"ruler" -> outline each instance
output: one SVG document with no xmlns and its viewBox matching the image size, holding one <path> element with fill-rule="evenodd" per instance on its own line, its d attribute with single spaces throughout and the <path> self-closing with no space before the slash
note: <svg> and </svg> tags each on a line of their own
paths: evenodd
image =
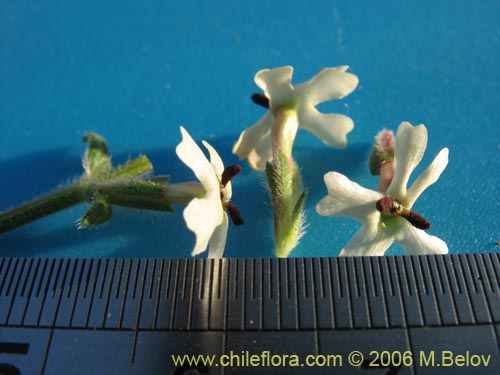
<svg viewBox="0 0 500 375">
<path fill-rule="evenodd" d="M 461 373 L 500 374 L 500 257 L 498 253 L 486 254 L 341 258 L 237 259 L 68 259 L 0 258 L 0 374 L 172 374 L 317 373 L 368 374 Z M 266 362 L 259 367 L 244 365 L 246 359 L 253 354 L 283 360 L 283 355 L 297 355 L 302 362 L 308 355 L 335 356 L 341 362 L 305 367 L 303 361 L 298 367 Z M 204 354 L 218 356 L 235 352 L 240 363 L 209 365 L 173 363 L 172 354 Z M 363 361 L 351 366 L 347 359 L 354 350 L 363 354 Z M 478 358 L 489 359 L 488 364 L 473 365 Z"/>
</svg>

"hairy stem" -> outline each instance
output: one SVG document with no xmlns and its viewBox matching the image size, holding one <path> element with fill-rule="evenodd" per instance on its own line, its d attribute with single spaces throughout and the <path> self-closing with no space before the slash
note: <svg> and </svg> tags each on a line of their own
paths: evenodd
<svg viewBox="0 0 500 375">
<path fill-rule="evenodd" d="M 0 233 L 8 231 L 49 215 L 72 206 L 85 202 L 89 199 L 90 191 L 90 186 L 76 183 L 47 195 L 8 210 L 0 212 Z"/>
<path fill-rule="evenodd" d="M 100 220 L 96 222 L 89 220 L 95 216 L 87 216 L 92 213 L 98 212 L 95 203 L 100 199 L 104 205 L 119 206 L 138 209 L 168 212 L 173 211 L 172 204 L 186 205 L 194 198 L 201 196 L 206 192 L 199 183 L 185 183 L 170 185 L 166 184 L 166 178 L 160 177 L 146 180 L 128 179 L 120 179 L 110 182 L 101 182 L 91 181 L 85 178 L 69 186 L 16 207 L 0 212 L 0 233 L 6 232 L 72 206 L 84 203 L 92 203 L 93 207 L 86 215 L 88 223 L 79 227 L 101 224 Z M 111 216 L 111 210 L 106 216 L 106 222 Z"/>
</svg>

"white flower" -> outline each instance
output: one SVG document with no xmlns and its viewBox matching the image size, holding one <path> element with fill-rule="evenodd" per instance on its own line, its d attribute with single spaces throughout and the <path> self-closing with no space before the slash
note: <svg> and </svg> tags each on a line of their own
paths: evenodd
<svg viewBox="0 0 500 375">
<path fill-rule="evenodd" d="M 359 79 L 354 75 L 346 72 L 349 67 L 326 68 L 308 81 L 292 87 L 291 80 L 294 69 L 290 66 L 271 69 L 260 70 L 255 76 L 255 83 L 262 89 L 269 100 L 270 110 L 253 126 L 242 132 L 237 143 L 233 146 L 233 152 L 242 159 L 247 157 L 252 168 L 264 171 L 266 163 L 272 159 L 271 130 L 276 112 L 280 109 L 293 110 L 300 128 L 310 131 L 331 147 L 342 148 L 346 146 L 346 136 L 353 128 L 353 122 L 349 117 L 339 114 L 322 114 L 314 107 L 320 103 L 334 99 L 340 99 L 351 93 L 356 87 Z M 295 126 L 292 130 L 291 139 L 292 143 L 297 130 Z"/>
<path fill-rule="evenodd" d="M 394 241 L 403 247 L 410 254 L 445 254 L 449 251 L 446 243 L 437 237 L 429 235 L 421 229 L 417 229 L 423 218 L 412 212 L 408 213 L 415 201 L 427 187 L 436 182 L 448 163 L 448 148 L 443 148 L 424 172 L 417 178 L 409 189 L 406 188 L 410 175 L 420 162 L 426 149 L 427 139 L 427 131 L 424 125 L 412 126 L 408 122 L 404 122 L 399 125 L 396 138 L 395 160 L 395 172 L 393 180 L 384 195 L 378 192 L 367 189 L 351 181 L 340 173 L 332 172 L 327 173 L 324 178 L 329 194 L 317 204 L 317 212 L 322 215 L 329 216 L 348 216 L 360 221 L 364 224 L 340 253 L 340 255 L 350 256 L 383 255 Z M 383 204 L 390 205 L 382 209 L 383 213 L 379 209 Z"/>
<path fill-rule="evenodd" d="M 232 166 L 225 169 L 221 158 L 212 146 L 204 141 L 202 143 L 208 151 L 210 156 L 210 162 L 205 156 L 202 151 L 184 128 L 180 127 L 182 140 L 176 148 L 176 152 L 181 161 L 191 169 L 200 182 L 205 192 L 203 196 L 194 198 L 189 202 L 184 210 L 183 214 L 187 227 L 196 234 L 196 243 L 192 252 L 194 257 L 209 248 L 209 258 L 220 258 L 223 254 L 227 236 L 228 226 L 228 216 L 224 209 L 228 209 L 236 225 L 242 224 L 242 220 L 234 206 L 229 202 L 232 196 L 232 189 L 230 179 L 240 172 L 239 166 Z"/>
</svg>

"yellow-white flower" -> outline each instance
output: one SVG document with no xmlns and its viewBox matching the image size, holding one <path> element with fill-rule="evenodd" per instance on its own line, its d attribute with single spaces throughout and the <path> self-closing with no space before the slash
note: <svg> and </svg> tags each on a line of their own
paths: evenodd
<svg viewBox="0 0 500 375">
<path fill-rule="evenodd" d="M 427 143 L 427 131 L 424 125 L 413 126 L 407 122 L 402 122 L 399 127 L 396 135 L 395 156 L 395 171 L 394 176 L 385 194 L 367 189 L 351 181 L 342 174 L 335 172 L 329 172 L 323 177 L 328 190 L 328 195 L 317 204 L 317 212 L 322 215 L 329 216 L 348 216 L 360 221 L 364 224 L 339 254 L 346 256 L 382 256 L 394 241 L 403 247 L 410 254 L 445 254 L 449 252 L 446 243 L 437 237 L 429 235 L 420 228 L 427 228 L 431 225 L 419 215 L 410 210 L 415 201 L 426 188 L 436 182 L 448 164 L 448 148 L 443 148 L 423 173 L 417 178 L 409 189 L 406 188 L 410 175 L 422 159 Z"/>
<path fill-rule="evenodd" d="M 202 142 L 210 156 L 210 162 L 206 157 L 203 152 L 184 128 L 180 127 L 182 140 L 176 148 L 176 152 L 181 161 L 191 169 L 202 185 L 204 192 L 190 201 L 184 210 L 183 214 L 187 227 L 196 234 L 196 242 L 191 255 L 195 256 L 209 248 L 209 258 L 222 258 L 227 237 L 228 223 L 227 209 L 236 225 L 242 224 L 242 220 L 236 208 L 230 202 L 232 195 L 232 188 L 230 180 L 241 170 L 238 166 L 232 166 L 225 168 L 220 157 L 214 148 L 205 141 Z"/>
<path fill-rule="evenodd" d="M 322 114 L 315 107 L 320 103 L 334 99 L 340 99 L 351 93 L 356 87 L 359 79 L 354 75 L 346 72 L 349 67 L 345 66 L 324 69 L 308 81 L 293 87 L 291 83 L 293 69 L 290 65 L 278 68 L 261 70 L 255 76 L 255 82 L 264 92 L 265 96 L 269 101 L 269 110 L 256 124 L 242 132 L 237 142 L 233 148 L 233 153 L 237 154 L 241 159 L 247 158 L 251 167 L 257 170 L 264 170 L 267 162 L 273 160 L 272 149 L 271 130 L 277 113 L 288 116 L 282 123 L 287 123 L 286 128 L 281 131 L 288 137 L 287 142 L 292 144 L 298 128 L 310 131 L 328 145 L 337 148 L 344 148 L 347 142 L 346 136 L 353 128 L 353 122 L 349 117 L 339 114 Z"/>
</svg>

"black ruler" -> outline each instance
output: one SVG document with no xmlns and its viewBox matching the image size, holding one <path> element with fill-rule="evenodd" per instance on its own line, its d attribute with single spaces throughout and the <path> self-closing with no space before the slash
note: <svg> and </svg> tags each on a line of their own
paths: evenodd
<svg viewBox="0 0 500 375">
<path fill-rule="evenodd" d="M 500 374 L 500 255 L 495 253 L 462 255 L 342 258 L 240 259 L 209 260 L 205 259 L 160 260 L 146 259 L 68 259 L 0 258 L 0 374 L 164 374 L 319 373 L 366 374 L 461 373 Z M 212 364 L 175 362 L 172 355 L 203 354 L 215 358 Z M 362 360 L 350 361 L 354 351 L 361 353 Z M 259 361 L 249 362 L 252 355 L 259 356 Z"/>
</svg>

